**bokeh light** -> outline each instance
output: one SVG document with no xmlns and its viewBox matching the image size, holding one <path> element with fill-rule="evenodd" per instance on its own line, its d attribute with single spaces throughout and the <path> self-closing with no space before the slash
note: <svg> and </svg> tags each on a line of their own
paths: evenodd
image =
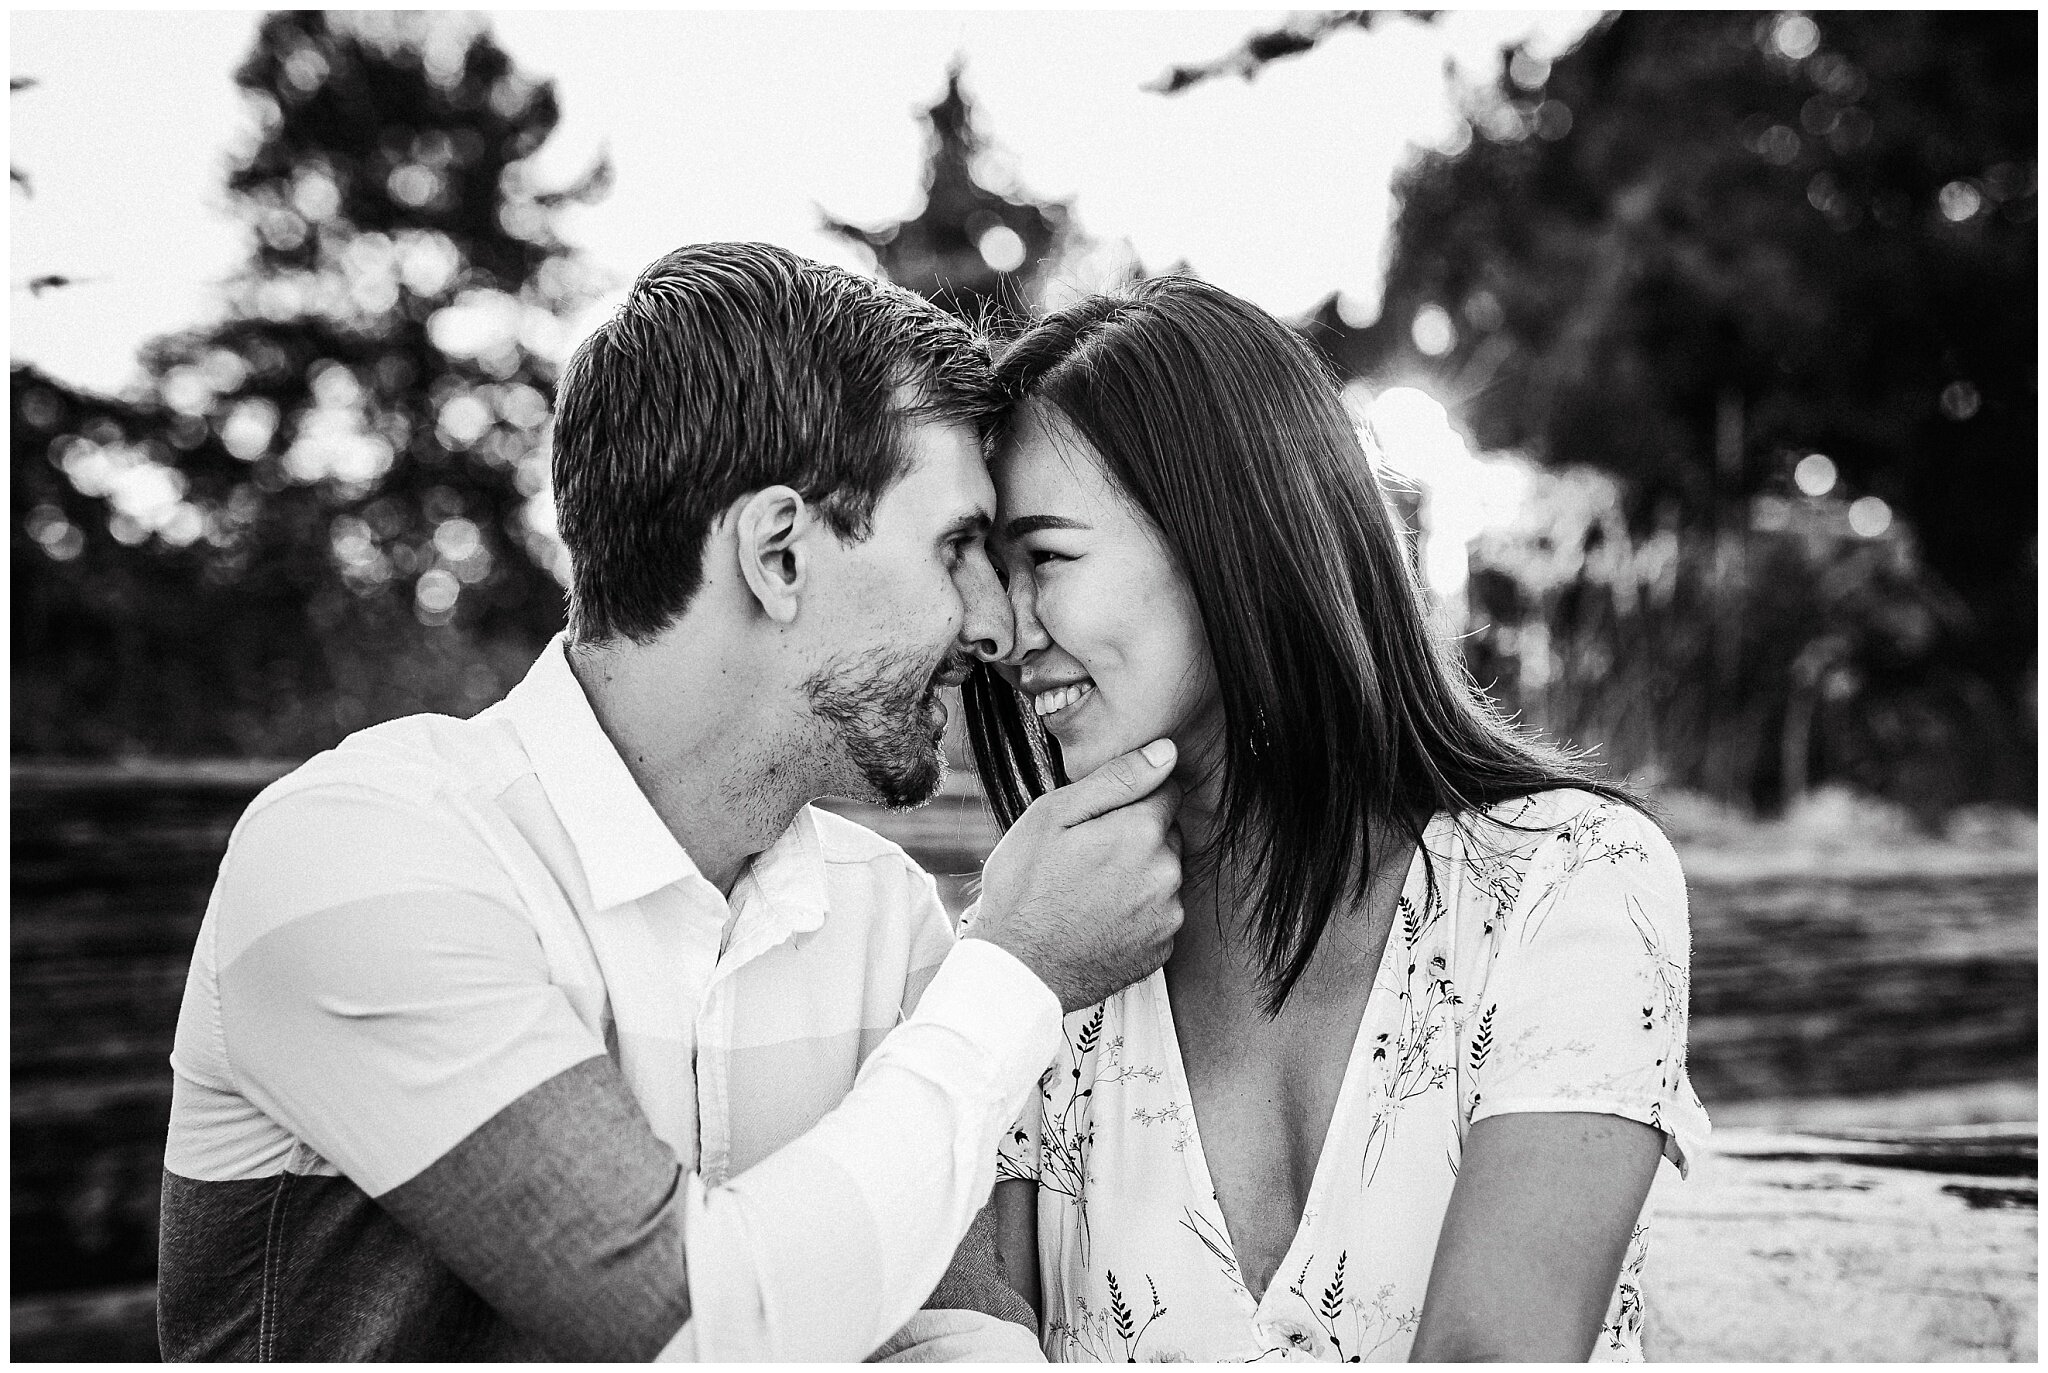
<svg viewBox="0 0 2048 1373">
<path fill-rule="evenodd" d="M 1440 357 L 1451 351 L 1456 342 L 1456 330 L 1448 312 L 1437 304 L 1426 304 L 1417 311 L 1411 327 L 1411 335 L 1418 350 L 1430 357 Z"/>
<path fill-rule="evenodd" d="M 998 272 L 1011 272 L 1022 266 L 1027 255 L 1025 242 L 1014 230 L 999 224 L 985 231 L 977 240 L 977 250 L 991 269 Z"/>
<path fill-rule="evenodd" d="M 1357 384 L 1347 390 L 1347 401 L 1368 426 L 1383 465 L 1424 492 L 1422 570 L 1429 588 L 1446 604 L 1460 600 L 1469 576 L 1469 545 L 1487 530 L 1509 525 L 1528 493 L 1531 473 L 1521 460 L 1474 457 L 1464 437 L 1453 428 L 1445 405 L 1411 385 L 1391 387 L 1374 396 Z"/>
<path fill-rule="evenodd" d="M 1982 209 L 1984 202 L 1983 195 L 1974 184 L 1964 179 L 1947 183 L 1940 189 L 1937 199 L 1941 213 L 1949 221 L 1959 223 L 1973 218 Z"/>
<path fill-rule="evenodd" d="M 428 625 L 447 624 L 451 618 L 461 590 L 461 583 L 453 573 L 437 566 L 421 574 L 415 586 L 415 614 L 421 622 Z"/>
<path fill-rule="evenodd" d="M 1780 16 L 1772 29 L 1772 44 L 1780 55 L 1793 61 L 1801 61 L 1812 55 L 1819 45 L 1819 30 L 1814 21 L 1802 14 L 1791 13 Z"/>
<path fill-rule="evenodd" d="M 1793 477 L 1795 484 L 1804 495 L 1817 498 L 1827 495 L 1835 487 L 1837 480 L 1837 468 L 1832 460 L 1820 453 L 1810 453 L 1799 461 L 1794 470 Z"/>
<path fill-rule="evenodd" d="M 1893 516 L 1889 504 L 1877 496 L 1864 496 L 1851 503 L 1848 509 L 1847 516 L 1851 531 L 1864 538 L 1875 538 L 1881 536 L 1890 528 Z"/>
</svg>

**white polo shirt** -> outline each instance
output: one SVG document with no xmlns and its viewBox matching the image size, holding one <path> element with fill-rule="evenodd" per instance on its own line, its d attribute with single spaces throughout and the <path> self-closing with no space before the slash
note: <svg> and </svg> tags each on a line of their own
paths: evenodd
<svg viewBox="0 0 2048 1373">
<path fill-rule="evenodd" d="M 507 1106 L 570 1067 L 608 1052 L 657 1135 L 691 1173 L 684 1220 L 692 1314 L 673 1351 L 711 1358 L 861 1356 L 872 1331 L 846 1329 L 843 1310 L 915 1310 L 992 1183 L 994 1142 L 1060 1044 L 1058 1000 L 1020 962 L 983 940 L 956 942 L 932 881 L 894 844 L 841 817 L 807 806 L 725 897 L 701 874 L 646 800 L 592 713 L 557 637 L 510 696 L 471 720 L 418 716 L 363 731 L 263 791 L 237 826 L 198 942 L 172 1061 L 176 1076 L 166 1170 L 205 1184 L 289 1174 L 345 1177 L 372 1199 L 416 1177 Z M 848 1307 L 814 1288 L 862 1274 Z M 816 1256 L 820 1243 L 859 1251 Z"/>
</svg>

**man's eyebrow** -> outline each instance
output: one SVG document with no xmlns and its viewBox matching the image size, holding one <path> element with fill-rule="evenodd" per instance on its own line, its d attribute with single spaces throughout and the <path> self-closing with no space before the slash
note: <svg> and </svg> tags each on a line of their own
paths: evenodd
<svg viewBox="0 0 2048 1373">
<path fill-rule="evenodd" d="M 941 534 L 938 541 L 942 544 L 963 537 L 987 534 L 992 526 L 991 518 L 985 510 L 976 509 L 957 516 Z"/>
<path fill-rule="evenodd" d="M 1015 518 L 1006 522 L 1003 528 L 1004 536 L 1009 539 L 1016 539 L 1028 534 L 1046 529 L 1085 530 L 1091 528 L 1086 523 L 1060 516 L 1041 515 Z"/>
</svg>

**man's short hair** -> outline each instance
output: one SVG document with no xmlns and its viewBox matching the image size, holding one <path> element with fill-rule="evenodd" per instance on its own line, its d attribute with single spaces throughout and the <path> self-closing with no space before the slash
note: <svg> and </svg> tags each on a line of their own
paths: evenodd
<svg viewBox="0 0 2048 1373">
<path fill-rule="evenodd" d="M 558 383 L 552 459 L 559 532 L 571 556 L 570 637 L 581 644 L 653 637 L 680 617 L 702 582 L 704 546 L 713 520 L 743 495 L 785 483 L 811 500 L 841 540 L 867 538 L 876 501 L 908 466 L 901 433 L 907 420 L 935 416 L 974 425 L 983 411 L 989 356 L 986 342 L 956 319 L 912 293 L 758 243 L 716 243 L 683 247 L 652 264 L 635 282 L 624 305 L 576 350 Z M 905 390 L 917 399 L 908 409 L 898 399 Z"/>
</svg>

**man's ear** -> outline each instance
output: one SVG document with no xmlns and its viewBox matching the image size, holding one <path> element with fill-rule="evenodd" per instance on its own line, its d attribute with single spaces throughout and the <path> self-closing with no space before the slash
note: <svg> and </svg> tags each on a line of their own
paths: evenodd
<svg viewBox="0 0 2048 1373">
<path fill-rule="evenodd" d="M 732 512 L 740 571 L 750 591 L 770 619 L 786 625 L 794 621 L 809 570 L 808 551 L 802 540 L 815 518 L 802 495 L 787 486 L 778 485 L 762 489 L 739 501 Z"/>
</svg>

